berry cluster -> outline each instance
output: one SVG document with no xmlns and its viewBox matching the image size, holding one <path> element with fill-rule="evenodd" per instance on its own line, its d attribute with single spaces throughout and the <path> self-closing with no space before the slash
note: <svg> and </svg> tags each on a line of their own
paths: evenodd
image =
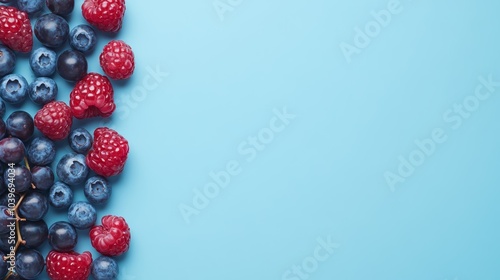
<svg viewBox="0 0 500 280">
<path fill-rule="evenodd" d="M 112 192 L 108 177 L 119 175 L 124 169 L 129 151 L 128 141 L 115 130 L 105 127 L 97 128 L 92 134 L 84 127 L 76 127 L 74 119 L 109 118 L 115 110 L 113 80 L 130 79 L 135 69 L 134 54 L 131 47 L 122 40 L 112 40 L 106 44 L 98 57 L 103 73 L 90 72 L 86 56 L 96 48 L 99 32 L 117 32 L 121 29 L 125 11 L 125 0 L 85 0 L 81 7 L 83 17 L 88 23 L 71 27 L 68 20 L 75 7 L 74 0 L 0 0 L 0 26 L 0 279 L 36 279 L 45 271 L 51 280 L 84 280 L 92 276 L 95 280 L 118 279 L 118 264 L 114 258 L 128 251 L 131 238 L 130 228 L 123 217 L 104 214 L 98 226 L 96 206 L 107 204 Z M 28 62 L 35 78 L 29 83 L 26 78 L 14 71 L 19 59 L 17 53 L 30 53 Z M 59 89 L 53 76 L 57 73 L 62 79 L 75 84 L 69 96 L 69 104 L 58 100 Z M 83 233 L 88 234 L 93 248 L 101 255 L 94 259 L 90 252 L 75 253 L 78 237 Z M 23 110 L 14 111 L 4 119 L 7 105 L 16 104 L 16 108 L 29 98 L 40 107 L 34 116 Z M 44 220 L 50 208 L 67 211 L 67 220 L 56 222 L 49 226 Z M 56 142 L 65 140 L 73 152 L 64 154 L 56 163 Z M 87 201 L 74 201 L 74 191 L 77 186 L 82 186 Z M 52 250 L 44 257 L 38 249 L 47 242 Z M 33 50 L 34 40 L 38 40 L 44 46 Z M 45 8 L 51 12 L 44 13 Z"/>
</svg>

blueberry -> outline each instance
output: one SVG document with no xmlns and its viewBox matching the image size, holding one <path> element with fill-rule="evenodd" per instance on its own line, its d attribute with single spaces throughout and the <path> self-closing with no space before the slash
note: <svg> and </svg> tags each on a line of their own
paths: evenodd
<svg viewBox="0 0 500 280">
<path fill-rule="evenodd" d="M 41 76 L 46 77 L 50 76 L 55 73 L 56 69 L 56 63 L 57 57 L 56 53 L 52 50 L 48 49 L 44 47 L 40 47 L 32 52 L 30 59 L 30 65 L 33 72 L 36 76 Z"/>
<path fill-rule="evenodd" d="M 52 225 L 49 229 L 49 233 L 48 238 L 50 244 L 54 250 L 62 252 L 67 252 L 71 251 L 75 248 L 78 239 L 78 235 L 76 230 L 70 223 L 61 221 L 62 222 L 57 222 Z"/>
<path fill-rule="evenodd" d="M 85 154 L 91 149 L 93 142 L 93 138 L 91 134 L 84 128 L 79 128 L 72 131 L 69 136 L 68 139 L 70 146 L 75 152 L 81 154 Z"/>
<path fill-rule="evenodd" d="M 117 279 L 119 274 L 119 270 L 118 265 L 115 260 L 109 257 L 103 256 L 99 257 L 93 261 L 91 269 L 91 274 L 95 280 L 113 280 Z"/>
<path fill-rule="evenodd" d="M 0 82 L 0 97 L 5 101 L 12 104 L 17 104 L 21 103 L 26 99 L 29 87 L 27 82 L 25 78 L 18 74 L 11 74 L 4 77 Z"/>
<path fill-rule="evenodd" d="M 24 241 L 26 242 L 24 246 L 28 248 L 35 248 L 39 247 L 47 240 L 48 232 L 48 227 L 44 220 L 33 222 L 28 222 L 30 221 L 19 223 L 21 236 L 22 236 Z"/>
<path fill-rule="evenodd" d="M 29 96 L 33 102 L 40 105 L 44 105 L 50 102 L 55 100 L 58 93 L 58 87 L 54 80 L 50 78 L 44 77 L 40 77 L 33 81 L 30 85 Z"/>
<path fill-rule="evenodd" d="M 34 14 L 43 10 L 44 6 L 44 0 L 17 0 L 17 5 L 19 10 L 23 11 L 29 14 Z"/>
<path fill-rule="evenodd" d="M 7 128 L 5 123 L 1 118 L 0 120 L 0 139 L 4 138 L 4 137 L 7 133 Z"/>
<path fill-rule="evenodd" d="M 0 100 L 0 118 L 3 118 L 5 114 L 6 110 L 6 106 L 4 101 L 2 100 Z"/>
<path fill-rule="evenodd" d="M 49 203 L 47 198 L 44 194 L 34 191 L 36 192 L 31 192 L 26 195 L 23 200 L 20 204 L 19 208 L 19 212 L 21 216 L 25 218 L 29 221 L 39 221 L 45 216 L 47 212 L 49 207 Z"/>
<path fill-rule="evenodd" d="M 59 179 L 63 182 L 71 186 L 82 184 L 86 179 L 89 172 L 89 169 L 86 163 L 86 160 L 84 155 L 74 153 L 70 153 L 63 156 L 57 165 L 56 172 Z"/>
<path fill-rule="evenodd" d="M 61 182 L 56 182 L 51 188 L 49 192 L 49 198 L 50 204 L 54 207 L 58 209 L 65 209 L 69 207 L 72 203 L 73 201 L 73 192 L 70 187 L 69 187 L 65 184 Z"/>
<path fill-rule="evenodd" d="M 18 163 L 24 160 L 25 152 L 25 147 L 23 143 L 20 139 L 14 137 L 11 137 L 0 140 L 0 161 L 1 161 L 7 164 L 10 163 Z"/>
<path fill-rule="evenodd" d="M 80 230 L 89 229 L 94 225 L 97 219 L 96 209 L 90 204 L 86 202 L 75 202 L 69 207 L 68 214 L 68 221 L 76 228 Z"/>
<path fill-rule="evenodd" d="M 10 208 L 14 208 L 15 204 L 19 201 L 21 195 L 14 193 L 14 197 L 9 197 L 9 192 L 6 193 L 2 194 L 0 197 L 0 205 L 9 207 Z M 2 180 L 3 182 L 3 179 Z"/>
<path fill-rule="evenodd" d="M 96 34 L 94 30 L 91 26 L 84 24 L 74 27 L 70 32 L 69 38 L 70 46 L 76 50 L 85 53 L 91 52 L 95 47 L 97 42 L 97 38 Z"/>
<path fill-rule="evenodd" d="M 1 263 L 0 261 L 0 277 L 4 277 L 7 273 L 8 269 L 8 265 L 6 261 L 2 261 Z M 4 253 L 0 251 L 0 259 L 4 259 L 5 255 Z"/>
<path fill-rule="evenodd" d="M 11 213 L 8 207 L 4 206 L 0 206 L 0 234 L 2 234 L 7 233 L 11 231 L 11 228 L 8 226 L 11 226 L 12 219 L 14 218 L 11 214 Z"/>
<path fill-rule="evenodd" d="M 25 192 L 31 188 L 32 178 L 31 172 L 23 165 L 17 165 L 12 168 L 7 169 L 4 173 L 4 184 L 9 187 L 9 183 L 13 185 L 15 192 L 20 193 Z"/>
<path fill-rule="evenodd" d="M 6 121 L 6 125 L 7 131 L 10 136 L 16 137 L 23 141 L 29 140 L 32 136 L 34 132 L 34 123 L 33 119 L 30 114 L 24 111 L 15 111 L 8 117 Z"/>
<path fill-rule="evenodd" d="M 71 14 L 74 8 L 74 0 L 46 0 L 46 4 L 50 11 L 55 14 L 62 16 L 67 16 Z"/>
<path fill-rule="evenodd" d="M 87 61 L 85 57 L 81 52 L 73 50 L 67 50 L 59 55 L 57 62 L 57 70 L 60 76 L 64 79 L 71 82 L 75 82 L 81 80 L 87 73 L 88 66 Z"/>
<path fill-rule="evenodd" d="M 40 252 L 36 250 L 32 249 L 27 249 L 21 251 L 17 253 L 15 263 L 15 269 L 18 275 L 23 278 L 28 279 L 36 279 L 38 275 L 42 272 L 45 264 L 44 259 Z"/>
<path fill-rule="evenodd" d="M 0 77 L 2 77 L 13 72 L 16 62 L 16 57 L 13 51 L 7 47 L 3 45 L 0 45 Z"/>
<path fill-rule="evenodd" d="M 111 195 L 112 190 L 110 185 L 109 185 L 107 180 L 103 177 L 99 176 L 95 176 L 88 179 L 85 184 L 84 191 L 85 196 L 90 203 L 96 205 L 102 205 L 106 203 L 109 199 Z"/>
<path fill-rule="evenodd" d="M 54 160 L 56 155 L 56 148 L 55 143 L 51 140 L 45 137 L 41 136 L 33 139 L 27 150 L 28 160 L 32 165 L 43 166 L 51 164 Z"/>
<path fill-rule="evenodd" d="M 67 21 L 63 18 L 55 14 L 51 13 L 40 16 L 36 22 L 34 27 L 34 31 L 35 35 L 41 43 L 45 46 L 52 48 L 58 48 L 62 46 L 67 40 L 69 35 L 69 26 Z"/>
<path fill-rule="evenodd" d="M 50 189 L 54 183 L 54 174 L 51 168 L 47 166 L 35 166 L 31 168 L 32 179 L 32 183 L 36 186 L 36 189 L 40 190 L 45 191 Z"/>
<path fill-rule="evenodd" d="M 3 234 L 0 235 L 0 248 L 1 252 L 6 253 L 6 254 L 10 253 L 10 247 L 11 245 L 9 243 L 10 231 L 9 233 Z"/>
</svg>

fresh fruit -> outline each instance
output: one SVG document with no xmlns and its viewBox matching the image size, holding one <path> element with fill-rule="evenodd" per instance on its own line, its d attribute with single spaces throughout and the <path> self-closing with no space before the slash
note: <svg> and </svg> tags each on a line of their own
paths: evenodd
<svg viewBox="0 0 500 280">
<path fill-rule="evenodd" d="M 60 140 L 65 139 L 68 135 L 70 131 L 72 123 L 72 117 L 71 110 L 68 105 L 63 102 L 59 101 L 55 101 L 45 104 L 42 109 L 39 110 L 35 116 L 34 121 L 36 127 L 47 137 L 52 140 Z"/>
<path fill-rule="evenodd" d="M 5 114 L 6 110 L 6 106 L 4 101 L 2 100 L 0 100 L 0 118 L 4 118 L 3 117 Z"/>
<path fill-rule="evenodd" d="M 88 64 L 85 56 L 81 52 L 73 50 L 67 50 L 59 55 L 57 62 L 57 70 L 60 76 L 64 79 L 71 82 L 76 82 L 82 79 L 87 73 Z"/>
<path fill-rule="evenodd" d="M 1 263 L 0 261 L 0 276 L 3 276 L 7 274 L 8 269 L 8 265 L 6 261 L 2 261 Z M 1 251 L 0 252 L 0 259 L 4 259 L 5 258 L 5 254 Z M 10 248 L 6 250 L 7 251 L 9 251 Z"/>
<path fill-rule="evenodd" d="M 0 120 L 0 139 L 5 138 L 3 137 L 7 134 L 7 130 L 5 122 L 1 119 Z"/>
<path fill-rule="evenodd" d="M 90 118 L 99 116 L 104 117 L 109 117 L 114 111 L 116 107 L 114 100 L 114 91 L 112 85 L 107 77 L 101 75 L 96 73 L 90 73 L 77 83 L 70 95 L 70 106 L 74 116 L 79 119 Z"/>
<path fill-rule="evenodd" d="M 51 164 L 54 160 L 56 155 L 56 148 L 55 143 L 51 140 L 47 138 L 42 136 L 43 137 L 37 137 L 33 139 L 27 150 L 28 159 L 31 164 L 39 166 L 43 166 Z"/>
<path fill-rule="evenodd" d="M 15 270 L 19 276 L 25 279 L 36 279 L 40 275 L 43 270 L 44 266 L 44 259 L 40 252 L 36 250 L 32 249 L 28 249 L 21 251 L 17 254 L 15 262 Z"/>
<path fill-rule="evenodd" d="M 109 257 L 103 256 L 99 257 L 93 261 L 91 270 L 91 274 L 95 280 L 111 280 L 118 279 L 119 271 L 118 265 L 115 260 Z"/>
<path fill-rule="evenodd" d="M 48 239 L 49 243 L 54 250 L 61 252 L 68 252 L 72 251 L 75 247 L 77 243 L 78 239 L 78 234 L 75 228 L 68 222 L 61 221 L 57 222 L 50 226 L 49 230 Z"/>
<path fill-rule="evenodd" d="M 84 188 L 84 192 L 85 196 L 90 203 L 94 205 L 102 205 L 106 204 L 110 197 L 112 192 L 112 189 L 105 177 L 98 176 L 94 176 L 87 179 Z"/>
<path fill-rule="evenodd" d="M 48 275 L 51 280 L 86 280 L 90 276 L 92 260 L 92 256 L 90 252 L 87 251 L 81 254 L 73 252 L 63 253 L 54 251 L 50 251 L 46 258 L 47 272 Z"/>
<path fill-rule="evenodd" d="M 121 80 L 130 78 L 132 76 L 135 67 L 134 54 L 131 47 L 123 41 L 119 40 L 110 41 L 104 48 L 102 52 L 99 57 L 101 66 L 105 74 L 112 79 Z"/>
<path fill-rule="evenodd" d="M 48 227 L 44 220 L 39 220 L 41 221 L 31 222 L 29 221 L 20 223 L 20 232 L 23 239 L 26 243 L 23 245 L 29 248 L 37 248 L 44 244 L 47 240 L 48 232 Z"/>
<path fill-rule="evenodd" d="M 22 193 L 28 191 L 31 187 L 32 179 L 32 175 L 30 171 L 25 166 L 21 165 L 17 165 L 12 168 L 7 169 L 4 174 L 4 184 L 7 186 L 10 182 L 14 187 L 14 188 L 17 193 Z"/>
<path fill-rule="evenodd" d="M 25 154 L 25 147 L 23 143 L 20 139 L 13 137 L 5 138 L 0 141 L 0 161 L 7 164 L 12 163 L 18 163 L 24 160 Z"/>
<path fill-rule="evenodd" d="M 66 209 L 72 204 L 74 195 L 73 192 L 70 187 L 65 184 L 61 182 L 56 182 L 51 188 L 49 191 L 49 201 L 52 206 L 58 209 Z"/>
<path fill-rule="evenodd" d="M 91 26 L 84 24 L 74 27 L 70 32 L 69 39 L 70 45 L 72 48 L 83 53 L 88 53 L 92 51 L 95 47 L 97 42 L 97 38 L 96 34 L 94 30 Z"/>
<path fill-rule="evenodd" d="M 30 52 L 33 46 L 33 36 L 31 24 L 29 19 L 28 14 L 13 7 L 4 6 L 0 6 L 0 26 L 3 26 L 0 30 L 0 41 L 12 50 L 22 52 Z"/>
<path fill-rule="evenodd" d="M 67 16 L 71 14 L 74 8 L 74 0 L 46 0 L 46 4 L 49 10 L 53 13 L 62 16 Z"/>
<path fill-rule="evenodd" d="M 5 101 L 12 104 L 18 104 L 24 102 L 27 96 L 29 87 L 27 82 L 25 78 L 18 74 L 10 74 L 2 78 L 0 82 L 0 97 Z"/>
<path fill-rule="evenodd" d="M 69 153 L 62 157 L 57 165 L 56 170 L 57 175 L 60 180 L 66 184 L 72 186 L 83 184 L 85 181 L 89 172 L 84 155 L 73 153 Z"/>
<path fill-rule="evenodd" d="M 46 77 L 50 76 L 54 74 L 56 70 L 56 64 L 57 56 L 54 51 L 44 47 L 40 47 L 32 52 L 30 59 L 30 66 L 33 72 L 37 76 Z"/>
<path fill-rule="evenodd" d="M 90 231 L 90 238 L 92 246 L 101 254 L 107 256 L 120 256 L 128 250 L 131 238 L 130 229 L 124 218 L 116 216 L 108 215 L 101 218 L 102 226 L 94 226 Z"/>
<path fill-rule="evenodd" d="M 31 168 L 32 180 L 32 182 L 36 188 L 37 189 L 42 191 L 46 191 L 48 190 L 53 186 L 54 182 L 54 174 L 51 168 L 47 166 L 35 166 Z"/>
<path fill-rule="evenodd" d="M 96 27 L 100 30 L 106 32 L 117 32 L 121 29 L 124 15 L 126 9 L 125 0 L 85 0 L 82 6 L 82 10 L 83 16 L 90 24 Z"/>
<path fill-rule="evenodd" d="M 93 137 L 92 136 L 85 128 L 80 128 L 73 130 L 70 134 L 68 138 L 70 147 L 77 153 L 82 154 L 87 154 L 87 152 L 91 149 L 93 141 Z"/>
<path fill-rule="evenodd" d="M 13 72 L 16 62 L 16 57 L 13 51 L 7 47 L 3 45 L 0 45 L 0 77 L 2 77 Z"/>
<path fill-rule="evenodd" d="M 36 22 L 34 27 L 34 31 L 35 35 L 40 42 L 45 46 L 52 48 L 58 48 L 64 45 L 68 39 L 69 33 L 69 26 L 67 21 L 63 18 L 57 15 L 52 13 L 48 13 L 39 17 Z"/>
<path fill-rule="evenodd" d="M 124 169 L 129 150 L 128 141 L 122 136 L 112 129 L 102 127 L 95 130 L 94 135 L 94 141 L 93 146 L 86 158 L 87 165 L 96 173 L 105 177 L 111 177 L 120 174 Z"/>
<path fill-rule="evenodd" d="M 26 195 L 23 200 L 20 204 L 19 209 L 19 213 L 22 217 L 27 219 L 29 221 L 38 221 L 42 219 L 47 213 L 49 207 L 49 203 L 46 196 L 40 192 L 34 191 L 27 194 Z"/>
<path fill-rule="evenodd" d="M 1 206 L 0 207 L 0 234 L 4 234 L 10 232 L 12 226 L 12 216 L 10 211 L 8 207 L 3 205 Z"/>
<path fill-rule="evenodd" d="M 44 0 L 18 0 L 16 1 L 18 9 L 25 12 L 29 14 L 34 14 L 39 12 L 43 10 L 44 6 Z"/>
<path fill-rule="evenodd" d="M 31 100 L 35 103 L 39 105 L 44 105 L 56 99 L 58 92 L 58 87 L 54 80 L 50 78 L 44 77 L 40 77 L 34 80 L 30 85 L 28 94 Z"/>
<path fill-rule="evenodd" d="M 16 137 L 25 142 L 31 138 L 34 132 L 34 124 L 33 119 L 30 114 L 24 111 L 15 111 L 8 117 L 6 121 L 6 126 L 7 132 L 11 137 Z"/>
<path fill-rule="evenodd" d="M 68 214 L 68 221 L 76 228 L 80 230 L 89 229 L 94 226 L 97 219 L 97 214 L 95 208 L 90 204 L 86 202 L 75 202 L 69 207 Z"/>
</svg>

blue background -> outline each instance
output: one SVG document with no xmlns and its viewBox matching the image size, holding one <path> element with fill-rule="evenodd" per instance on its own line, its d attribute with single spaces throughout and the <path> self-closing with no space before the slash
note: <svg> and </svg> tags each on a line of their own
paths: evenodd
<svg viewBox="0 0 500 280">
<path fill-rule="evenodd" d="M 340 245 L 330 257 L 307 275 L 308 279 L 329 280 L 337 279 L 430 280 L 500 279 L 500 248 L 498 219 L 500 143 L 500 97 L 494 93 L 457 129 L 443 119 L 443 114 L 473 94 L 481 76 L 500 80 L 499 2 L 495 1 L 400 1 L 402 10 L 348 63 L 339 45 L 343 42 L 354 45 L 355 27 L 363 29 L 373 18 L 370 12 L 386 9 L 389 0 L 363 1 L 228 1 L 234 4 L 221 21 L 211 0 L 198 1 L 128 1 L 124 26 L 120 34 L 100 36 L 97 51 L 89 57 L 90 71 L 103 72 L 98 65 L 99 50 L 114 36 L 132 45 L 136 55 L 136 73 L 128 82 L 115 82 L 115 96 L 118 108 L 111 120 L 95 120 L 75 123 L 92 129 L 103 124 L 114 128 L 130 140 L 131 152 L 124 174 L 113 180 L 113 197 L 109 205 L 99 210 L 99 217 L 109 213 L 124 216 L 132 228 L 132 243 L 129 252 L 119 259 L 120 279 L 181 279 L 186 280 L 219 279 L 306 279 L 285 277 L 286 272 L 312 255 L 318 244 L 316 239 L 329 237 Z M 384 176 L 387 171 L 397 173 L 400 155 L 406 158 L 417 148 L 414 142 L 430 137 L 435 128 L 442 128 L 448 138 L 404 181 L 391 190 Z M 191 206 L 195 193 L 211 182 L 210 172 L 221 172 L 231 160 L 238 162 L 242 171 L 203 209 L 186 221 L 178 207 Z M 270 125 L 275 109 L 285 109 L 295 117 L 252 161 L 237 148 Z M 71 85 L 58 79 L 61 89 L 59 98 L 68 102 Z M 22 57 L 15 70 L 33 78 Z M 71 27 L 83 21 L 78 5 L 70 21 Z M 48 223 L 65 218 L 65 214 L 50 210 Z M 86 232 L 81 232 L 80 252 L 89 248 Z M 170 74 L 154 78 L 150 71 L 155 69 Z M 24 108 L 35 112 L 35 106 L 26 102 Z M 70 149 L 61 144 L 59 157 Z M 84 199 L 81 189 L 76 189 L 78 199 Z"/>
</svg>

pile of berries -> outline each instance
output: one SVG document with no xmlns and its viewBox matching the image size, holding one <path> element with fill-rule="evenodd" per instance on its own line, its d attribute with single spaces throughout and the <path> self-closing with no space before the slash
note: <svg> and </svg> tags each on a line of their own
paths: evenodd
<svg viewBox="0 0 500 280">
<path fill-rule="evenodd" d="M 71 27 L 68 20 L 75 7 L 74 0 L 0 0 L 0 26 L 0 248 L 0 277 L 4 279 L 36 279 L 46 272 L 51 280 L 84 280 L 92 276 L 95 280 L 118 279 L 118 264 L 114 258 L 123 254 L 130 248 L 131 230 L 123 217 L 104 214 L 98 226 L 96 206 L 105 205 L 110 198 L 112 189 L 107 177 L 119 175 L 123 171 L 129 151 L 128 141 L 116 131 L 106 127 L 97 128 L 93 133 L 82 127 L 73 128 L 73 119 L 109 118 L 115 110 L 113 80 L 129 79 L 135 70 L 134 55 L 130 46 L 123 41 L 113 40 L 106 44 L 99 56 L 99 60 L 103 74 L 88 71 L 87 55 L 95 49 L 99 33 L 106 32 L 116 33 L 121 29 L 125 11 L 125 0 L 85 0 L 81 7 L 83 16 L 88 23 Z M 16 53 L 30 53 L 28 61 L 35 78 L 30 83 L 22 75 L 14 73 L 16 63 L 20 63 L 21 57 L 16 58 Z M 69 96 L 69 104 L 58 100 L 58 86 L 53 78 L 56 74 L 75 85 Z M 102 256 L 94 258 L 90 252 L 74 252 L 80 234 L 88 234 L 93 248 Z M 22 110 L 15 111 L 5 118 L 6 107 L 15 104 L 17 108 L 28 99 L 41 107 L 34 116 Z M 44 219 L 50 207 L 67 212 L 67 220 L 56 222 L 48 226 Z M 57 141 L 68 144 L 72 151 L 55 163 Z M 73 201 L 75 188 L 82 187 L 87 201 Z M 44 257 L 38 249 L 47 242 L 52 250 Z M 44 46 L 33 50 L 34 40 L 38 40 Z"/>
</svg>

